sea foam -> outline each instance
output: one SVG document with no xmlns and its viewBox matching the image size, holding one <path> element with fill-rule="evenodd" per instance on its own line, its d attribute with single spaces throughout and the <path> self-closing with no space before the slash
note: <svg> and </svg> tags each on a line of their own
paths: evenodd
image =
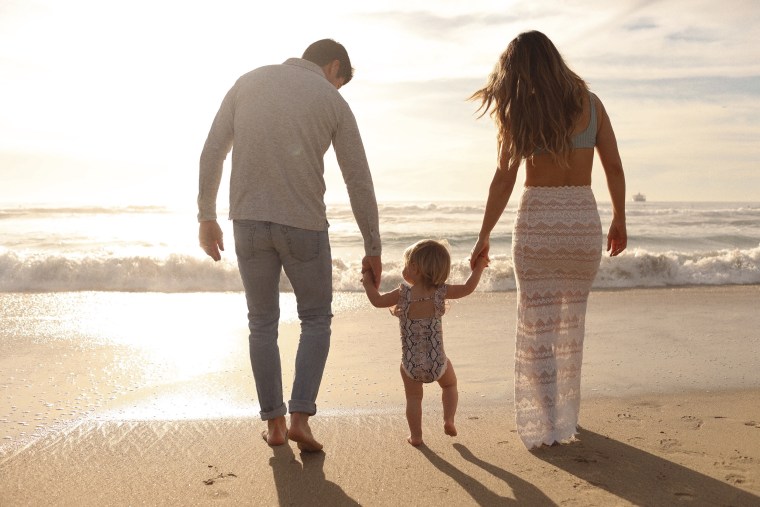
<svg viewBox="0 0 760 507">
<path fill-rule="evenodd" d="M 214 292 L 241 291 L 242 287 L 234 257 L 228 256 L 218 263 L 199 256 L 171 254 L 164 257 L 142 256 L 20 254 L 0 250 L 0 292 L 113 291 L 148 292 Z M 594 288 L 620 288 L 752 284 L 760 284 L 760 246 L 753 248 L 686 253 L 674 251 L 662 253 L 635 249 L 615 258 L 603 256 Z M 492 255 L 490 267 L 484 273 L 478 290 L 492 292 L 515 290 L 514 268 L 509 254 Z M 360 258 L 333 258 L 333 286 L 336 291 L 361 291 Z M 384 259 L 382 289 L 387 290 L 402 282 L 402 261 Z M 470 271 L 467 259 L 454 258 L 449 283 L 464 283 Z M 284 275 L 281 280 L 281 291 L 292 290 Z"/>
</svg>

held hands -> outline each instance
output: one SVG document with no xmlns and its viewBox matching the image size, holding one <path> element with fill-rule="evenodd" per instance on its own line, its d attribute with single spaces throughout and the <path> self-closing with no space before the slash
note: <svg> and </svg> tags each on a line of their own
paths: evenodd
<svg viewBox="0 0 760 507">
<path fill-rule="evenodd" d="M 473 271 L 478 267 L 478 263 L 482 265 L 481 270 L 488 266 L 490 259 L 488 255 L 490 248 L 490 240 L 489 236 L 484 238 L 479 238 L 476 244 L 471 251 L 470 258 L 470 266 Z"/>
<path fill-rule="evenodd" d="M 222 230 L 216 220 L 211 220 L 207 221 L 201 221 L 199 224 L 199 243 L 204 252 L 215 261 L 219 261 L 221 259 L 221 255 L 220 251 L 224 251 L 223 238 Z"/>
<path fill-rule="evenodd" d="M 362 266 L 361 270 L 362 276 L 362 282 L 366 289 L 368 283 L 374 285 L 375 289 L 379 289 L 381 279 L 382 267 L 381 256 L 365 256 L 362 260 Z"/>
<path fill-rule="evenodd" d="M 610 256 L 616 256 L 623 252 L 627 245 L 627 235 L 625 222 L 613 218 L 607 237 L 607 246 L 606 250 L 610 252 Z"/>
<path fill-rule="evenodd" d="M 374 287 L 374 277 L 372 272 L 368 270 L 362 272 L 362 284 L 365 288 L 365 289 Z"/>
<path fill-rule="evenodd" d="M 475 258 L 474 267 L 471 259 L 471 265 L 472 271 L 483 271 L 490 263 L 490 259 L 486 257 L 482 256 L 477 256 L 479 257 Z"/>
</svg>

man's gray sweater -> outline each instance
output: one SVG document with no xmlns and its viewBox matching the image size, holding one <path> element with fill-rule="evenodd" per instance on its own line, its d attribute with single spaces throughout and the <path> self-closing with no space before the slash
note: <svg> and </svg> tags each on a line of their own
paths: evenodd
<svg viewBox="0 0 760 507">
<path fill-rule="evenodd" d="M 198 220 L 216 220 L 216 201 L 226 156 L 232 148 L 232 165 L 230 185 L 230 219 L 260 220 L 311 230 L 326 230 L 328 226 L 325 207 L 324 154 L 332 144 L 345 182 L 355 218 L 363 237 L 366 255 L 381 255 L 377 205 L 371 176 L 360 134 L 352 111 L 338 91 L 325 77 L 320 66 L 302 59 L 292 58 L 282 64 L 262 67 L 243 75 L 227 93 L 215 118 L 201 155 L 198 206 Z"/>
</svg>

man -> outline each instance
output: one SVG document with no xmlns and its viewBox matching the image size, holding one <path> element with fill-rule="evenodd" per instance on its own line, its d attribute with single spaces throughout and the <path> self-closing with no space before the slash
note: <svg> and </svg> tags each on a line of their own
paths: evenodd
<svg viewBox="0 0 760 507">
<path fill-rule="evenodd" d="M 319 451 L 323 447 L 313 436 L 307 420 L 316 413 L 316 399 L 328 353 L 331 329 L 332 267 L 324 199 L 324 154 L 332 143 L 348 192 L 353 212 L 364 240 L 365 256 L 362 261 L 362 271 L 371 271 L 378 287 L 382 269 L 377 205 L 369 167 L 353 112 L 337 90 L 352 79 L 353 70 L 345 47 L 328 38 L 311 44 L 300 59 L 291 57 L 282 64 L 261 67 L 241 76 L 226 95 L 213 122 L 201 156 L 198 204 L 199 238 L 202 249 L 217 262 L 223 246 L 222 232 L 216 220 L 216 200 L 225 158 L 231 149 L 230 217 L 233 221 L 236 254 L 248 304 L 250 358 L 263 420 L 269 427 L 262 435 L 272 447 L 294 440 L 303 451 Z M 283 267 L 295 294 L 301 327 L 292 393 L 289 403 L 290 429 L 285 420 L 278 338 L 280 273 Z"/>
</svg>

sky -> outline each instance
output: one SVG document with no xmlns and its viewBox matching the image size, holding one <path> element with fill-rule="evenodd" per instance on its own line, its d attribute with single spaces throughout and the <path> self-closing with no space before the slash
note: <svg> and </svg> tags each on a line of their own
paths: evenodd
<svg viewBox="0 0 760 507">
<path fill-rule="evenodd" d="M 356 73 L 351 83 L 340 90 L 357 116 L 379 201 L 484 201 L 496 163 L 496 131 L 489 116 L 478 119 L 477 104 L 466 99 L 483 84 L 510 40 L 524 30 L 541 30 L 553 40 L 571 68 L 584 78 L 605 104 L 618 139 L 630 195 L 638 191 L 657 201 L 760 201 L 760 3 L 755 0 L 576 0 L 454 1 L 444 0 L 280 2 L 217 0 L 213 2 L 145 0 L 118 3 L 99 0 L 0 0 L 0 203 L 139 204 L 194 207 L 197 193 L 198 159 L 209 128 L 223 96 L 239 76 L 254 68 L 298 57 L 312 41 L 330 37 L 347 46 Z M 345 201 L 347 197 L 333 152 L 326 154 L 327 202 Z M 601 166 L 596 160 L 592 185 L 599 201 L 609 200 Z M 218 208 L 226 208 L 227 190 L 222 186 Z"/>
</svg>

